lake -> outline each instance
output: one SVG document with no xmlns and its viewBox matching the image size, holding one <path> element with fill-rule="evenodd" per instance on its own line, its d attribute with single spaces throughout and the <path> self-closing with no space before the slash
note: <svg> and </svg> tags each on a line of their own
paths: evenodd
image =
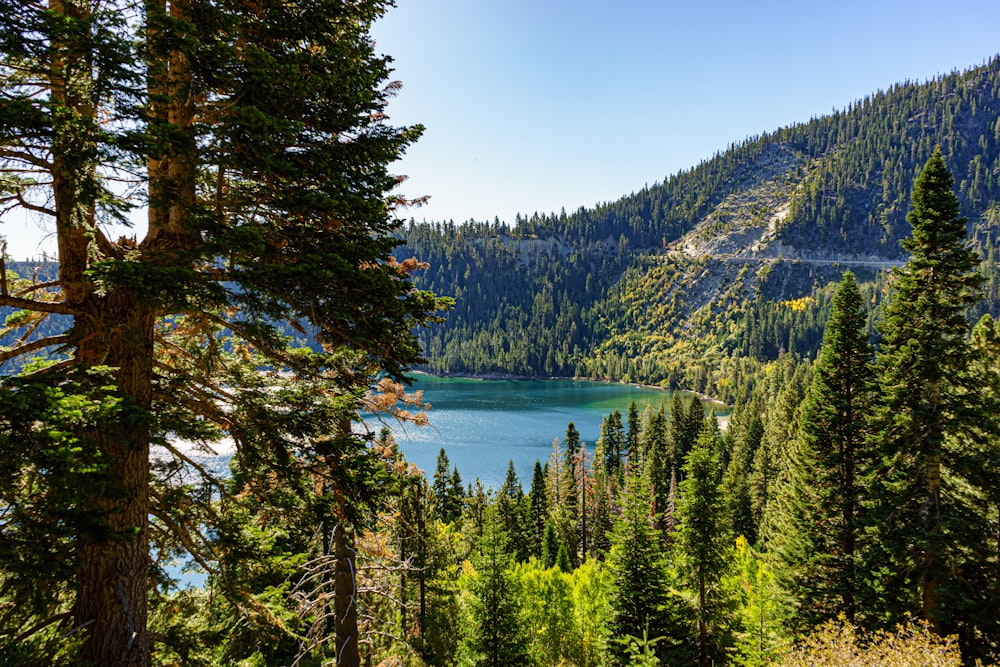
<svg viewBox="0 0 1000 667">
<path fill-rule="evenodd" d="M 418 374 L 410 390 L 424 390 L 424 399 L 433 407 L 428 412 L 430 426 L 400 425 L 387 421 L 407 459 L 432 476 L 440 449 L 445 447 L 451 466 L 457 466 L 465 484 L 478 477 L 485 487 L 499 487 L 505 476 L 509 461 L 513 460 L 518 476 L 526 490 L 530 484 L 534 462 L 548 460 L 554 438 L 564 439 L 567 424 L 572 421 L 591 452 L 598 437 L 603 417 L 619 408 L 626 423 L 629 405 L 634 401 L 641 412 L 648 404 L 658 409 L 661 403 L 670 404 L 672 393 L 657 389 L 610 383 L 563 380 L 516 381 L 445 378 Z M 707 402 L 722 416 L 728 415 L 728 407 Z M 381 425 L 370 419 L 365 422 L 377 429 Z"/>
<path fill-rule="evenodd" d="M 392 429 L 406 458 L 433 477 L 440 448 L 445 448 L 452 466 L 457 466 L 464 482 L 468 484 L 478 477 L 485 487 L 499 488 L 511 459 L 526 492 L 530 486 L 534 462 L 548 460 L 554 438 L 564 439 L 567 423 L 573 422 L 591 453 L 599 434 L 603 417 L 619 408 L 626 423 L 629 405 L 634 401 L 641 412 L 648 404 L 658 409 L 661 403 L 670 404 L 672 392 L 620 384 L 561 380 L 511 381 L 446 378 L 417 374 L 409 391 L 424 390 L 424 400 L 431 404 L 428 426 L 401 425 L 391 420 L 384 422 Z M 182 572 L 182 562 L 168 569 L 182 587 L 204 585 L 205 575 L 197 572 Z M 224 474 L 232 454 L 231 445 L 221 447 L 217 457 L 195 456 L 204 464 Z M 721 404 L 705 402 L 706 410 L 713 406 L 724 421 L 730 410 Z M 364 423 L 377 432 L 381 427 L 380 421 L 370 418 Z"/>
</svg>

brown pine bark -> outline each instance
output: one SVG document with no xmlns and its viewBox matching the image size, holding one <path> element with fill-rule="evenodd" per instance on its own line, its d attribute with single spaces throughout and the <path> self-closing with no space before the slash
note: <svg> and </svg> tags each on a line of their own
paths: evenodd
<svg viewBox="0 0 1000 667">
<path fill-rule="evenodd" d="M 358 636 L 358 623 L 356 597 L 355 563 L 354 552 L 350 542 L 350 536 L 343 522 L 334 531 L 334 544 L 336 559 L 335 586 L 335 641 L 337 649 L 337 667 L 360 667 L 360 658 Z"/>
<path fill-rule="evenodd" d="M 150 648 L 147 630 L 147 585 L 149 554 L 147 520 L 149 509 L 149 428 L 145 416 L 150 408 L 153 338 L 153 311 L 124 290 L 115 290 L 105 297 L 93 296 L 82 305 L 73 332 L 80 339 L 75 358 L 81 366 L 106 365 L 113 367 L 119 396 L 125 401 L 124 418 L 99 425 L 88 435 L 93 445 L 99 448 L 107 465 L 107 491 L 94 509 L 105 514 L 110 535 L 103 539 L 84 539 L 80 545 L 77 596 L 74 612 L 75 625 L 84 629 L 85 641 L 81 658 L 95 665 L 139 667 L 150 664 Z"/>
<path fill-rule="evenodd" d="M 49 83 L 54 105 L 51 168 L 61 284 L 67 305 L 73 314 L 74 363 L 83 369 L 99 365 L 112 367 L 119 395 L 130 408 L 124 415 L 150 409 L 153 312 L 123 289 L 98 296 L 85 273 L 95 259 L 106 258 L 95 216 L 96 181 L 96 112 L 87 32 L 68 31 L 52 48 L 59 55 L 52 63 Z M 76 597 L 73 609 L 74 627 L 83 632 L 82 661 L 101 666 L 144 666 L 149 664 L 149 644 L 146 630 L 148 549 L 146 522 L 148 513 L 149 433 L 144 418 L 98 424 L 83 436 L 89 445 L 99 450 L 106 465 L 107 493 L 90 510 L 106 518 L 109 535 L 79 535 Z M 50 0 L 49 10 L 71 22 L 87 23 L 92 8 L 86 0 Z"/>
<path fill-rule="evenodd" d="M 107 491 L 91 510 L 105 517 L 108 536 L 81 535 L 79 545 L 76 597 L 73 609 L 74 626 L 84 634 L 81 660 L 100 666 L 144 667 L 150 664 L 150 645 L 147 624 L 149 477 L 149 416 L 152 394 L 153 329 L 156 308 L 126 288 L 112 288 L 105 293 L 96 292 L 85 273 L 96 260 L 120 258 L 125 253 L 102 237 L 95 220 L 96 148 L 92 124 L 97 114 L 92 97 L 92 77 L 86 56 L 89 44 L 62 44 L 55 52 L 64 54 L 52 67 L 51 90 L 59 106 L 53 143 L 52 168 L 61 281 L 67 304 L 74 310 L 74 361 L 79 368 L 110 366 L 117 395 L 123 402 L 122 418 L 99 424 L 85 436 L 105 460 Z M 150 54 L 149 82 L 153 116 L 179 130 L 162 155 L 149 158 L 149 231 L 138 262 L 162 263 L 162 255 L 184 244 L 186 215 L 195 198 L 194 142 L 185 142 L 183 131 L 190 129 L 194 117 L 190 70 L 185 55 L 175 52 Z M 50 0 L 50 9 L 72 20 L 86 21 L 91 7 L 85 0 Z M 169 8 L 172 18 L 182 18 L 187 2 L 176 0 Z M 147 11 L 169 11 L 162 0 L 148 2 Z"/>
</svg>

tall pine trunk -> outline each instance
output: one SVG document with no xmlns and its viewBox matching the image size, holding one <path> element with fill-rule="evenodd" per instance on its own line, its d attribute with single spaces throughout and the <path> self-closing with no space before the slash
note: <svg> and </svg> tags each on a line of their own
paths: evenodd
<svg viewBox="0 0 1000 667">
<path fill-rule="evenodd" d="M 76 361 L 83 366 L 104 365 L 112 367 L 118 395 L 124 402 L 123 409 L 115 412 L 114 420 L 98 424 L 88 436 L 105 459 L 107 491 L 93 510 L 105 515 L 110 534 L 100 539 L 84 539 L 80 545 L 77 598 L 74 609 L 75 625 L 84 627 L 86 633 L 82 657 L 94 665 L 139 667 L 150 664 L 150 649 L 147 631 L 147 585 L 149 558 L 147 519 L 149 511 L 149 428 L 146 416 L 150 409 L 153 337 L 153 312 L 125 290 L 115 290 L 105 297 L 92 296 L 81 306 L 82 314 L 77 316 L 74 332 L 80 342 L 76 351 Z"/>
<path fill-rule="evenodd" d="M 335 583 L 335 641 L 338 667 L 360 667 L 357 607 L 356 599 L 357 593 L 355 574 L 355 558 L 346 524 L 343 520 L 334 531 L 334 545 L 336 560 Z"/>
</svg>

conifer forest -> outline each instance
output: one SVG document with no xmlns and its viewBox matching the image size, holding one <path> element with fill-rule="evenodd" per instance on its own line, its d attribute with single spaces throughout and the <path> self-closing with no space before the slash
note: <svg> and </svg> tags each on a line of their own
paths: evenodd
<svg viewBox="0 0 1000 667">
<path fill-rule="evenodd" d="M 36 215 L 56 237 L 58 256 L 30 262 L 0 254 L 0 665 L 122 667 L 598 666 L 1000 665 L 1000 658 L 1000 61 L 874 92 L 840 111 L 748 138 L 654 185 L 594 208 L 489 221 L 406 223 L 391 166 L 423 133 L 421 125 L 394 127 L 383 113 L 395 90 L 389 57 L 377 54 L 369 30 L 393 4 L 384 0 L 0 0 L 0 216 Z M 499 489 L 465 476 L 441 448 L 434 471 L 409 464 L 392 430 L 366 428 L 362 414 L 419 428 L 434 416 L 406 375 L 413 371 L 473 377 L 572 378 L 643 384 L 673 390 L 659 406 L 610 409 L 595 442 L 584 442 L 574 422 L 553 426 L 551 454 L 521 480 L 512 462 Z M 145 232 L 113 239 L 105 229 L 138 216 Z M 709 396 L 732 407 L 724 424 L 694 396 Z M 179 563 L 204 575 L 200 586 L 181 586 Z M 233 453 L 220 468 L 207 463 L 220 447 Z"/>
</svg>

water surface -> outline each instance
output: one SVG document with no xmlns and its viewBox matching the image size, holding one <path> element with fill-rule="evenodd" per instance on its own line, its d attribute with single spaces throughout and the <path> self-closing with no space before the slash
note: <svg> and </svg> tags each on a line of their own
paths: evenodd
<svg viewBox="0 0 1000 667">
<path fill-rule="evenodd" d="M 411 390 L 424 390 L 424 399 L 433 406 L 428 415 L 431 425 L 423 427 L 407 425 L 403 428 L 388 421 L 406 457 L 429 475 L 433 475 L 439 451 L 444 447 L 452 466 L 457 466 L 466 484 L 478 477 L 485 486 L 500 487 L 511 459 L 526 490 L 530 484 L 532 469 L 536 459 L 544 463 L 549 456 L 554 438 L 563 441 L 568 423 L 573 422 L 591 452 L 599 435 L 602 418 L 618 408 L 626 422 L 629 405 L 634 401 L 641 412 L 648 404 L 657 410 L 662 402 L 669 406 L 672 393 L 656 389 L 617 384 L 563 380 L 516 381 L 451 378 L 417 375 Z M 721 415 L 729 412 L 723 405 L 713 405 Z M 378 427 L 377 423 L 368 419 L 369 424 Z"/>
</svg>

